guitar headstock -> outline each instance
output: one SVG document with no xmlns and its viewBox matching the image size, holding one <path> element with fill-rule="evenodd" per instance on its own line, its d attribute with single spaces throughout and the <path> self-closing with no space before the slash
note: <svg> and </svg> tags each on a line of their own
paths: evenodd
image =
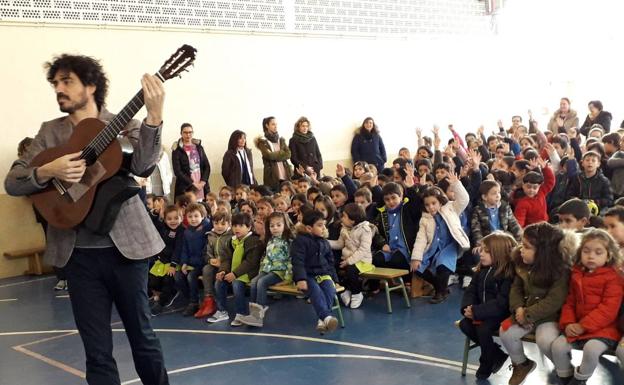
<svg viewBox="0 0 624 385">
<path fill-rule="evenodd" d="M 197 50 L 190 45 L 184 44 L 163 64 L 156 75 L 162 78 L 163 82 L 177 76 L 181 76 L 181 72 L 187 71 L 187 68 L 194 63 L 195 57 Z"/>
</svg>

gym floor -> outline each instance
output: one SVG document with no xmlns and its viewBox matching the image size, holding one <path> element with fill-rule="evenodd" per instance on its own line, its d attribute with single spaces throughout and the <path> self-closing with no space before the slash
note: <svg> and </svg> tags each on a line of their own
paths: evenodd
<svg viewBox="0 0 624 385">
<path fill-rule="evenodd" d="M 408 310 L 398 292 L 392 293 L 393 313 L 387 314 L 384 293 L 365 301 L 360 309 L 343 309 L 346 327 L 321 337 L 315 330 L 316 321 L 312 307 L 303 300 L 285 296 L 271 302 L 264 328 L 231 327 L 225 322 L 211 325 L 193 318 L 183 318 L 179 313 L 165 314 L 151 319 L 162 344 L 171 384 L 274 384 L 302 385 L 333 384 L 506 384 L 511 373 L 506 367 L 486 381 L 476 381 L 474 374 L 478 360 L 478 349 L 471 351 L 467 377 L 461 377 L 461 363 L 465 338 L 453 324 L 460 316 L 458 309 L 462 290 L 453 285 L 452 294 L 444 304 L 430 306 L 425 298 L 412 300 L 412 307 Z M 0 385 L 60 384 L 67 385 L 84 384 L 84 350 L 75 328 L 67 291 L 56 292 L 51 289 L 57 281 L 52 277 L 0 279 Z M 140 384 L 133 366 L 131 352 L 118 317 L 115 313 L 111 322 L 114 329 L 115 356 L 123 384 Z M 531 374 L 525 384 L 558 384 L 551 363 L 541 357 L 534 344 L 524 343 L 527 355 L 538 362 L 538 369 Z M 605 356 L 588 385 L 624 384 L 624 378 L 614 357 Z M 574 352 L 573 362 L 578 365 L 581 352 Z"/>
</svg>

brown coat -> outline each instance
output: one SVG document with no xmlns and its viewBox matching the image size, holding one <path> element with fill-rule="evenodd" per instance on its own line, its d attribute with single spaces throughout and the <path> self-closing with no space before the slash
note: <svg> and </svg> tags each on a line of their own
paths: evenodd
<svg viewBox="0 0 624 385">
<path fill-rule="evenodd" d="M 291 156 L 291 151 L 284 138 L 280 137 L 279 139 L 280 151 L 274 151 L 272 146 L 264 136 L 256 139 L 255 144 L 262 154 L 262 158 L 264 167 L 263 176 L 263 184 L 270 187 L 273 191 L 278 191 L 280 181 L 278 177 L 278 162 L 281 162 L 286 172 L 286 176 L 289 181 L 292 175 L 292 169 L 288 161 Z"/>
</svg>

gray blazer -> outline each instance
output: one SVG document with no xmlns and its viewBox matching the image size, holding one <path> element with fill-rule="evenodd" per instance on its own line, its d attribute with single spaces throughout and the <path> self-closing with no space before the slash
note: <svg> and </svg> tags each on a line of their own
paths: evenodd
<svg viewBox="0 0 624 385">
<path fill-rule="evenodd" d="M 165 245 L 154 226 L 140 198 L 136 195 L 123 203 L 118 216 L 109 234 L 115 245 L 126 258 L 138 260 L 147 258 L 160 252 Z M 33 142 L 19 159 L 14 162 L 5 180 L 5 188 L 8 194 L 16 196 L 33 194 L 47 186 L 38 184 L 34 176 L 35 168 L 29 166 L 32 159 L 43 150 L 58 146 L 68 141 L 74 128 L 67 116 L 43 123 Z M 134 149 L 131 164 L 131 172 L 136 175 L 142 175 L 158 162 L 161 149 L 161 136 L 162 126 L 155 128 L 142 124 L 137 120 L 133 120 L 124 128 Z M 46 263 L 59 267 L 65 266 L 69 260 L 74 248 L 77 233 L 74 229 L 64 230 L 48 225 L 47 232 L 47 245 L 44 257 Z M 103 109 L 98 119 L 108 123 L 116 116 Z"/>
</svg>

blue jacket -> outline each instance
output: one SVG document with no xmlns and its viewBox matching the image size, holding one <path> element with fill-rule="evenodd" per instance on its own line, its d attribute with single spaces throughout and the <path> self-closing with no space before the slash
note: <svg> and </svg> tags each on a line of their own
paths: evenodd
<svg viewBox="0 0 624 385">
<path fill-rule="evenodd" d="M 189 226 L 184 232 L 184 239 L 182 249 L 180 256 L 180 264 L 186 264 L 194 267 L 195 268 L 202 268 L 206 262 L 204 257 L 207 240 L 207 235 L 212 229 L 212 223 L 206 218 L 196 227 Z"/>
<path fill-rule="evenodd" d="M 290 254 L 291 253 L 294 283 L 305 280 L 307 276 L 312 276 L 327 275 L 331 276 L 335 283 L 339 281 L 338 280 L 334 265 L 334 257 L 329 243 L 326 239 L 314 236 L 310 234 L 301 234 L 296 237 L 291 246 Z"/>
<path fill-rule="evenodd" d="M 387 160 L 386 150 L 382 139 L 379 134 L 373 134 L 368 137 L 360 133 L 359 133 L 354 136 L 351 147 L 351 153 L 353 162 L 361 161 L 365 161 L 376 166 L 378 170 L 382 170 Z"/>
</svg>

